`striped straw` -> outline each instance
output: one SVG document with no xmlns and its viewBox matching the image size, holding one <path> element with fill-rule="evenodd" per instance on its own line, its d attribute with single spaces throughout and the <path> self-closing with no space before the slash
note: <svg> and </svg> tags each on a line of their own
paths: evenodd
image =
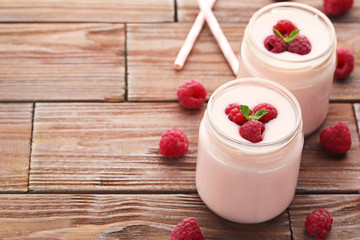
<svg viewBox="0 0 360 240">
<path fill-rule="evenodd" d="M 198 15 L 195 20 L 195 21 L 184 42 L 175 60 L 174 64 L 174 68 L 177 70 L 181 70 L 187 59 L 187 58 L 191 51 L 195 43 L 197 38 L 200 33 L 205 22 L 205 18 L 202 12 L 200 11 Z M 217 0 L 208 0 L 208 4 L 210 8 L 212 8 Z"/>
<path fill-rule="evenodd" d="M 237 75 L 239 65 L 239 61 L 236 57 L 222 30 L 211 9 L 207 3 L 206 4 L 206 0 L 198 0 L 198 3 L 202 13 L 203 13 L 212 33 L 213 33 L 214 36 L 228 63 L 230 66 L 235 76 Z"/>
</svg>

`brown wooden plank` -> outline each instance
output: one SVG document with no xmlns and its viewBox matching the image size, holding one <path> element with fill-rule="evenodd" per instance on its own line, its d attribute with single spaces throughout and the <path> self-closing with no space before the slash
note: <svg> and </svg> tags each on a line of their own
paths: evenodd
<svg viewBox="0 0 360 240">
<path fill-rule="evenodd" d="M 79 191 L 154 192 L 181 192 L 196 191 L 194 180 L 196 161 L 198 127 L 205 107 L 197 111 L 187 111 L 175 103 L 79 103 L 55 104 L 41 103 L 36 105 L 30 180 L 30 191 Z M 298 186 L 298 192 L 344 192 L 355 191 L 360 188 L 360 144 L 351 104 L 331 104 L 329 113 L 325 123 L 319 130 L 306 139 L 299 177 Z M 339 121 L 348 124 L 351 130 L 353 143 L 350 151 L 344 156 L 337 156 L 329 152 L 320 145 L 318 137 L 320 130 L 333 125 Z M 163 158 L 158 152 L 158 143 L 161 135 L 165 130 L 174 127 L 182 129 L 189 138 L 190 144 L 189 152 L 182 159 L 172 160 Z"/>
<path fill-rule="evenodd" d="M 273 0 L 241 1 L 235 0 L 222 0 L 216 2 L 214 9 L 214 13 L 217 18 L 219 22 L 248 22 L 252 15 L 259 9 L 269 4 L 277 2 Z M 177 0 L 178 10 L 178 20 L 182 22 L 193 22 L 195 19 L 199 11 L 199 8 L 196 1 L 190 0 Z M 330 17 L 331 20 L 335 22 L 360 22 L 360 2 L 355 0 L 352 9 L 345 14 L 339 17 Z M 298 0 L 293 2 L 297 2 L 306 4 L 314 7 L 323 12 L 323 0 Z"/>
<path fill-rule="evenodd" d="M 208 27 L 204 28 L 182 71 L 177 71 L 173 69 L 173 64 L 177 54 L 180 49 L 187 34 L 191 27 L 191 24 L 176 23 L 174 24 L 134 24 L 128 25 L 127 38 L 128 36 L 128 99 L 133 101 L 144 100 L 176 100 L 176 91 L 178 86 L 184 81 L 190 79 L 196 79 L 202 82 L 210 95 L 219 85 L 235 78 L 229 67 Z M 223 30 L 237 55 L 245 25 L 233 24 L 221 24 Z"/>
<path fill-rule="evenodd" d="M 219 85 L 235 78 L 230 69 L 207 25 L 202 31 L 189 57 L 183 70 L 177 71 L 173 69 L 173 63 L 180 48 L 192 24 L 182 23 L 175 24 L 132 24 L 128 26 L 128 99 L 132 101 L 163 100 L 177 100 L 176 91 L 178 86 L 184 81 L 188 79 L 196 79 L 202 82 L 210 95 Z M 360 40 L 360 24 L 335 24 L 337 32 L 339 46 L 344 46 L 350 48 L 354 53 L 356 61 L 354 72 L 346 79 L 341 81 L 335 79 L 331 94 L 331 101 L 360 101 L 360 50 L 358 43 Z M 231 24 L 222 22 L 221 26 L 237 56 L 238 54 L 243 35 L 245 24 L 237 23 Z"/>
<path fill-rule="evenodd" d="M 203 114 L 203 109 L 189 112 L 176 103 L 38 103 L 35 109 L 33 144 L 30 178 L 30 191 L 118 191 L 143 192 L 196 191 L 195 184 L 195 173 L 198 126 Z M 162 134 L 166 130 L 175 127 L 182 129 L 189 139 L 190 143 L 189 150 L 185 157 L 178 159 L 167 159 L 161 156 L 158 151 L 158 144 Z"/>
<path fill-rule="evenodd" d="M 84 0 L 80 1 L 74 0 L 40 0 L 36 1 L 26 0 L 2 0 L 0 7 L 0 22 L 153 22 L 174 21 L 174 0 L 120 0 L 104 0 L 100 1 L 96 0 Z"/>
<path fill-rule="evenodd" d="M 352 192 L 360 190 L 360 152 L 359 137 L 353 111 L 351 104 L 331 104 L 327 118 L 323 125 L 314 133 L 310 136 L 306 138 L 304 148 L 301 164 L 297 189 L 300 192 Z M 323 129 L 334 125 L 340 121 L 348 125 L 351 131 L 352 137 L 352 148 L 344 155 L 338 156 L 324 149 L 320 143 L 319 138 L 320 131 Z"/>
<path fill-rule="evenodd" d="M 356 23 L 350 24 L 335 24 L 335 28 L 337 35 L 338 42 L 337 45 L 339 47 L 345 47 L 349 49 L 353 52 L 355 59 L 355 66 L 353 72 L 346 78 L 342 80 L 334 79 L 333 84 L 331 95 L 331 100 L 352 101 L 360 101 L 360 49 L 359 45 L 360 39 L 360 24 Z"/>
<path fill-rule="evenodd" d="M 0 100 L 8 101 L 25 100 L 100 100 L 119 101 L 124 99 L 125 73 L 125 30 L 123 24 L 0 24 Z"/>
<path fill-rule="evenodd" d="M 333 220 L 332 228 L 326 240 L 353 239 L 359 239 L 360 233 L 360 214 L 359 210 L 360 204 L 360 199 L 359 195 L 297 195 L 289 208 L 293 237 L 294 240 L 303 239 L 314 239 L 306 234 L 304 227 L 304 223 L 308 214 L 317 209 L 326 209 L 331 213 Z"/>
<path fill-rule="evenodd" d="M 213 11 L 216 17 L 219 22 L 247 22 L 256 11 L 262 7 L 268 4 L 273 3 L 273 1 L 269 0 L 248 1 L 226 0 L 216 1 Z M 189 0 L 177 0 L 178 12 L 178 18 L 179 22 L 193 22 L 198 14 L 199 13 L 199 9 L 197 1 Z"/>
<path fill-rule="evenodd" d="M 158 240 L 168 240 L 175 225 L 186 217 L 196 217 L 206 239 L 228 240 L 237 239 L 290 239 L 290 231 L 287 211 L 274 219 L 262 224 L 239 224 L 222 219 L 209 211 L 197 195 L 84 195 L 75 195 L 63 194 L 59 195 L 35 194 L 25 195 L 0 195 L 0 239 L 53 239 L 57 238 L 68 239 L 111 239 L 132 240 L 137 239 Z"/>
<path fill-rule="evenodd" d="M 30 143 L 32 124 L 32 118 L 33 104 L 29 103 L 25 103 L 21 104 L 0 104 L 0 183 L 0 192 L 26 192 L 28 188 L 28 174 L 30 155 Z"/>
</svg>

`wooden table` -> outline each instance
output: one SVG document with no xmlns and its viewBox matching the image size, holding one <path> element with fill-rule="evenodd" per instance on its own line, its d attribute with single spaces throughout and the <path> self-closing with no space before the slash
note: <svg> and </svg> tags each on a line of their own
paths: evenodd
<svg viewBox="0 0 360 240">
<path fill-rule="evenodd" d="M 234 78 L 208 27 L 204 28 L 183 70 L 179 71 L 172 70 L 172 64 L 198 11 L 195 0 L 13 0 L 0 0 L 0 7 L 0 239 L 168 239 L 174 226 L 185 217 L 193 216 L 197 218 L 206 239 L 308 239 L 303 226 L 307 214 L 318 208 L 327 208 L 334 216 L 334 224 L 328 239 L 360 239 L 360 153 L 359 134 L 360 114 L 360 1 L 356 1 L 351 11 L 340 17 L 332 18 L 338 37 L 338 45 L 350 48 L 355 53 L 356 66 L 351 76 L 343 81 L 335 80 L 332 88 L 330 109 L 326 121 L 318 131 L 306 138 L 299 177 L 296 196 L 289 208 L 273 220 L 258 225 L 247 225 L 230 222 L 217 216 L 206 207 L 197 194 L 194 175 L 196 166 L 198 127 L 206 106 L 194 111 L 182 109 L 176 99 L 176 91 L 179 84 L 190 78 L 199 79 L 208 90 L 208 97 L 220 85 Z M 240 1 L 236 0 L 219 0 L 214 11 L 233 49 L 238 53 L 244 29 L 251 15 L 262 6 L 274 2 L 269 0 Z M 343 157 L 335 156 L 322 148 L 318 139 L 319 131 L 341 121 L 350 127 L 353 142 L 351 150 Z M 190 148 L 185 157 L 174 160 L 163 158 L 158 151 L 158 143 L 163 132 L 172 127 L 181 128 L 190 139 Z M 322 0 L 299 0 L 322 10 Z"/>
</svg>

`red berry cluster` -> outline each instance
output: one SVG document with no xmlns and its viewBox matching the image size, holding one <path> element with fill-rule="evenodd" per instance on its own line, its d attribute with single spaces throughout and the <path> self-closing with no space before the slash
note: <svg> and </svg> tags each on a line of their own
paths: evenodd
<svg viewBox="0 0 360 240">
<path fill-rule="evenodd" d="M 355 0 L 324 0 L 323 3 L 324 12 L 328 15 L 334 16 L 338 16 L 345 13 L 352 8 L 354 1 Z"/>
<path fill-rule="evenodd" d="M 320 142 L 323 147 L 336 154 L 345 154 L 351 147 L 352 142 L 350 129 L 347 125 L 341 122 L 340 122 L 329 128 L 323 129 L 320 134 Z"/>
<path fill-rule="evenodd" d="M 181 157 L 187 153 L 189 145 L 189 141 L 187 137 L 181 130 L 176 128 L 172 128 L 164 132 L 160 140 L 159 145 L 159 153 L 168 158 L 177 158 Z M 207 92 L 204 86 L 197 80 L 192 79 L 184 82 L 178 87 L 177 93 L 178 101 L 184 108 L 189 109 L 195 109 L 200 108 L 204 104 L 206 100 Z"/>
<path fill-rule="evenodd" d="M 225 114 L 227 115 L 229 120 L 241 126 L 242 125 L 246 123 L 248 121 L 242 112 L 239 104 L 234 103 L 228 105 L 225 110 Z M 249 109 L 249 115 L 253 114 L 252 113 L 251 109 L 250 111 Z"/>
<path fill-rule="evenodd" d="M 177 225 L 172 231 L 170 240 L 205 240 L 205 239 L 202 233 L 199 225 L 195 217 L 189 217 L 184 219 L 179 223 Z"/>
<path fill-rule="evenodd" d="M 206 99 L 207 93 L 206 89 L 205 88 L 199 81 L 192 79 L 184 82 L 178 87 L 177 94 L 178 100 L 181 105 L 185 108 L 190 109 L 196 109 L 201 107 L 204 103 Z"/>
<path fill-rule="evenodd" d="M 353 54 L 351 50 L 344 47 L 341 47 L 337 48 L 337 64 L 336 69 L 334 73 L 335 78 L 340 79 L 344 79 L 348 76 L 350 75 L 354 68 L 355 62 L 354 54 Z"/>
<path fill-rule="evenodd" d="M 305 223 L 305 227 L 306 231 L 309 235 L 314 237 L 317 239 L 325 239 L 328 235 L 328 234 L 331 229 L 333 221 L 333 219 L 329 211 L 325 209 L 318 209 L 309 214 L 306 219 Z"/>
<path fill-rule="evenodd" d="M 262 135 L 265 130 L 265 126 L 264 124 L 277 117 L 277 109 L 270 104 L 266 103 L 258 104 L 252 111 L 247 107 L 249 106 L 232 103 L 227 106 L 225 110 L 225 114 L 227 115 L 229 120 L 239 125 L 240 125 L 239 134 L 245 139 L 253 143 L 259 142 L 263 140 L 263 136 Z"/>
<path fill-rule="evenodd" d="M 166 157 L 171 158 L 177 158 L 183 156 L 188 150 L 189 145 L 189 141 L 187 137 L 180 129 L 174 128 L 168 130 L 164 132 L 159 143 L 159 152 Z"/>
<path fill-rule="evenodd" d="M 289 20 L 279 20 L 276 25 L 273 26 L 273 30 L 274 34 L 266 37 L 264 41 L 264 47 L 269 51 L 275 53 L 279 53 L 287 51 L 301 55 L 307 55 L 311 50 L 311 44 L 307 37 L 299 34 L 300 30 Z"/>
</svg>

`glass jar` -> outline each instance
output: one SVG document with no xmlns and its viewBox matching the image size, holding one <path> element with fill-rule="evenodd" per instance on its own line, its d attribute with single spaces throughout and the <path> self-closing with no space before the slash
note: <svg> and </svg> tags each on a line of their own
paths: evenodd
<svg viewBox="0 0 360 240">
<path fill-rule="evenodd" d="M 296 99 L 288 90 L 276 83 L 261 79 L 250 78 L 233 80 L 221 86 L 212 94 L 200 125 L 196 172 L 196 187 L 201 198 L 210 209 L 220 216 L 232 221 L 244 223 L 259 223 L 275 217 L 283 212 L 289 205 L 294 197 L 297 181 L 304 139 L 302 124 L 301 109 Z M 266 136 L 273 139 L 256 143 L 252 143 L 243 139 L 238 139 L 227 132 L 228 123 L 230 127 L 238 126 L 227 119 L 224 111 L 228 103 L 238 101 L 244 93 L 254 87 L 259 90 L 252 90 L 249 94 L 253 96 L 253 100 L 258 101 L 259 94 L 263 95 L 262 101 L 274 99 L 281 99 L 273 104 L 278 110 L 278 117 L 272 120 L 274 124 L 266 123 L 264 129 L 273 135 L 284 125 L 281 121 L 290 119 L 287 127 L 288 131 L 283 132 L 281 136 Z M 252 101 L 246 95 L 241 101 L 245 104 Z M 291 107 L 292 111 L 283 111 L 285 104 Z M 222 100 L 227 99 L 227 104 Z M 224 120 L 221 116 L 225 115 Z"/>
<path fill-rule="evenodd" d="M 276 82 L 282 85 L 291 91 L 297 99 L 302 109 L 305 135 L 309 135 L 321 125 L 325 118 L 328 111 L 330 94 L 336 63 L 336 34 L 332 23 L 323 13 L 316 9 L 304 4 L 289 2 L 282 2 L 280 3 L 270 4 L 259 10 L 252 16 L 246 28 L 240 51 L 240 60 L 239 71 L 237 77 L 258 77 L 268 79 Z M 309 40 L 312 46 L 311 52 L 305 56 L 287 52 L 276 54 L 265 49 L 263 42 L 267 35 L 274 34 L 272 28 L 278 20 L 287 19 L 294 23 L 300 30 L 300 34 L 305 35 Z"/>
</svg>

